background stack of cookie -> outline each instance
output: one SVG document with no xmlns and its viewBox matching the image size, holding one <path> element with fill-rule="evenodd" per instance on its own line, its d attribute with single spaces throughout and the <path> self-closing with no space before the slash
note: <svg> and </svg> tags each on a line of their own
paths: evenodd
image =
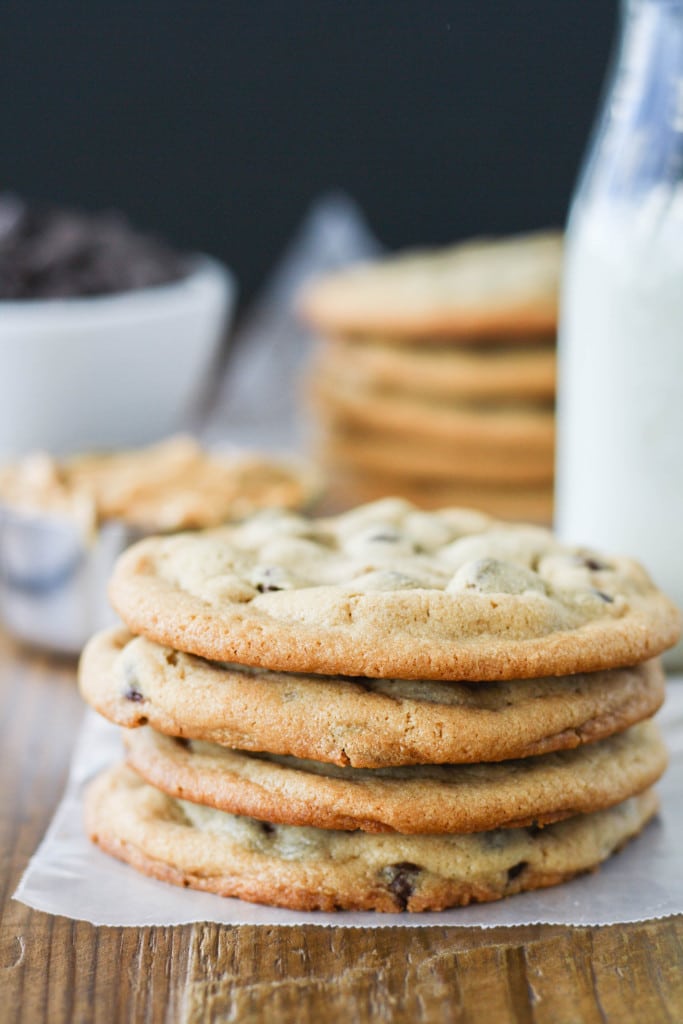
<svg viewBox="0 0 683 1024">
<path fill-rule="evenodd" d="M 509 526 L 461 509 L 429 513 L 395 498 L 316 521 L 284 511 L 255 517 L 236 527 L 142 541 L 121 557 L 110 594 L 127 627 L 95 636 L 82 657 L 80 679 L 86 701 L 125 728 L 128 764 L 115 767 L 93 782 L 87 797 L 87 830 L 104 849 L 150 875 L 181 885 L 297 909 L 436 910 L 552 885 L 596 866 L 643 828 L 658 806 L 652 787 L 667 759 L 651 717 L 663 700 L 663 677 L 656 657 L 680 632 L 679 614 L 635 563 L 559 545 L 545 529 Z"/>
<path fill-rule="evenodd" d="M 560 234 L 547 232 L 492 241 L 474 241 L 438 251 L 408 253 L 343 271 L 315 282 L 301 298 L 301 313 L 323 338 L 308 382 L 318 423 L 318 455 L 331 480 L 336 497 L 346 505 L 398 492 L 426 509 L 453 504 L 475 506 L 499 517 L 550 523 L 552 516 L 556 323 L 561 249 Z"/>
</svg>

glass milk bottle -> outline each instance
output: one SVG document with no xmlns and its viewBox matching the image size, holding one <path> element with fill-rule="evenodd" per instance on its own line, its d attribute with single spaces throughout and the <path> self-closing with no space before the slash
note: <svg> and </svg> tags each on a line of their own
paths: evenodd
<svg viewBox="0 0 683 1024">
<path fill-rule="evenodd" d="M 561 314 L 558 401 L 557 529 L 562 538 L 638 557 L 663 590 L 683 607 L 683 0 L 632 0 L 623 5 L 620 41 L 612 79 L 569 218 Z M 669 657 L 669 664 L 683 667 L 683 643 Z"/>
</svg>

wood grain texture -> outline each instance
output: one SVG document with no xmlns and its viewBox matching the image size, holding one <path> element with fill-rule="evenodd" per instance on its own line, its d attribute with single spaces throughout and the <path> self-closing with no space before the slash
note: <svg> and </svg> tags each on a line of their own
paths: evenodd
<svg viewBox="0 0 683 1024">
<path fill-rule="evenodd" d="M 421 1021 L 556 1024 L 583 1022 L 677 1022 L 683 1020 L 683 918 L 598 929 L 539 926 L 489 930 L 454 928 L 352 930 L 348 929 L 231 927 L 203 924 L 171 928 L 100 928 L 35 912 L 9 898 L 46 827 L 63 788 L 72 742 L 82 714 L 72 665 L 52 663 L 0 640 L 0 909 L 0 1021 L 59 1024 L 124 1021 L 175 1022 L 296 1020 L 302 1024 L 338 1021 L 408 1022 Z"/>
</svg>

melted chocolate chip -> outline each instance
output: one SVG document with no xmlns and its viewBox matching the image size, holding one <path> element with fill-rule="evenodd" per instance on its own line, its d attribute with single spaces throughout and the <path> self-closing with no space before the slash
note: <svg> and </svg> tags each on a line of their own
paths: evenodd
<svg viewBox="0 0 683 1024">
<path fill-rule="evenodd" d="M 190 749 L 190 742 L 188 738 L 182 737 L 175 737 L 175 742 L 177 744 L 185 749 Z"/>
<path fill-rule="evenodd" d="M 283 588 L 275 585 L 267 583 L 258 583 L 256 589 L 261 593 L 281 591 Z"/>
<path fill-rule="evenodd" d="M 260 822 L 261 828 L 264 834 L 269 835 L 273 834 L 275 831 L 275 826 L 267 821 Z"/>
<path fill-rule="evenodd" d="M 606 564 L 594 558 L 586 557 L 583 562 L 584 566 L 592 571 L 600 571 L 605 570 L 609 567 Z"/>
<path fill-rule="evenodd" d="M 383 876 L 388 879 L 388 889 L 396 898 L 401 910 L 405 910 L 408 905 L 409 898 L 414 894 L 417 877 L 422 869 L 413 863 L 409 862 L 400 862 L 383 869 Z"/>
<path fill-rule="evenodd" d="M 143 702 L 145 698 L 139 687 L 140 685 L 134 666 L 131 662 L 124 662 L 124 677 L 127 687 L 123 692 L 125 699 L 135 702 Z"/>
<path fill-rule="evenodd" d="M 614 598 L 610 595 L 602 591 L 595 590 L 595 594 L 606 603 L 614 603 Z"/>
<path fill-rule="evenodd" d="M 500 850 L 505 848 L 509 841 L 509 830 L 499 829 L 485 832 L 480 834 L 481 839 L 488 849 L 495 850 Z"/>
<path fill-rule="evenodd" d="M 508 882 L 518 877 L 525 869 L 528 865 L 528 862 L 522 861 L 508 869 Z"/>
</svg>

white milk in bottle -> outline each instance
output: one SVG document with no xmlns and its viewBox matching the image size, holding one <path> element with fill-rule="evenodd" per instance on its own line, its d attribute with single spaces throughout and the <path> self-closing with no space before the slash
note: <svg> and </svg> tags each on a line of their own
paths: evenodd
<svg viewBox="0 0 683 1024">
<path fill-rule="evenodd" d="M 664 591 L 683 607 L 683 174 L 683 1 L 640 0 L 627 5 L 620 61 L 596 143 L 572 211 L 568 227 L 561 314 L 558 401 L 557 528 L 562 538 L 637 557 Z M 683 644 L 667 657 L 669 664 L 683 667 Z"/>
</svg>

